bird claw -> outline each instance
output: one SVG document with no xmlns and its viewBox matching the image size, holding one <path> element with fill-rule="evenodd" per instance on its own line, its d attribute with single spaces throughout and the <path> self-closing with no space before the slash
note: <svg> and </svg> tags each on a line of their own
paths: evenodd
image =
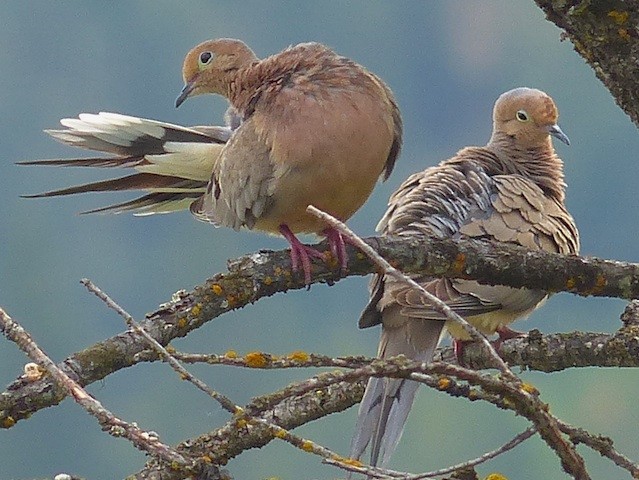
<svg viewBox="0 0 639 480">
<path fill-rule="evenodd" d="M 509 339 L 525 337 L 527 333 L 514 330 L 506 326 L 497 328 L 496 332 L 499 337 L 495 340 L 490 342 L 496 351 L 499 351 L 503 343 Z M 465 367 L 467 366 L 463 360 L 463 353 L 466 346 L 474 341 L 470 340 L 463 340 L 453 339 L 453 350 L 457 361 L 460 366 Z"/>
<path fill-rule="evenodd" d="M 299 271 L 300 267 L 304 274 L 305 285 L 310 286 L 312 269 L 311 262 L 312 258 L 320 259 L 325 262 L 326 258 L 322 252 L 299 241 L 295 235 L 287 225 L 281 225 L 279 229 L 280 232 L 290 244 L 290 254 L 293 273 Z M 330 251 L 337 260 L 342 274 L 347 270 L 348 257 L 346 251 L 346 243 L 347 239 L 337 230 L 333 228 L 327 228 L 321 233 L 326 236 L 329 245 Z"/>
<path fill-rule="evenodd" d="M 340 231 L 334 228 L 327 228 L 322 233 L 326 236 L 331 252 L 338 261 L 340 268 L 340 273 L 343 274 L 347 271 L 348 257 L 346 250 L 346 244 L 348 240 L 344 237 Z"/>
<path fill-rule="evenodd" d="M 311 281 L 311 274 L 312 270 L 311 263 L 311 258 L 319 258 L 324 260 L 324 255 L 316 249 L 306 245 L 299 241 L 293 232 L 285 225 L 281 225 L 279 229 L 281 233 L 290 244 L 290 255 L 293 272 L 298 272 L 301 266 L 302 272 L 303 270 L 305 284 L 310 287 Z"/>
<path fill-rule="evenodd" d="M 323 253 L 309 246 L 305 245 L 298 241 L 296 245 L 291 244 L 291 260 L 293 272 L 297 272 L 301 266 L 304 276 L 305 284 L 310 287 L 311 281 L 311 274 L 312 270 L 311 263 L 311 258 L 315 258 L 324 259 Z"/>
<path fill-rule="evenodd" d="M 519 338 L 527 336 L 527 333 L 514 330 L 506 326 L 504 326 L 497 329 L 496 332 L 498 335 L 498 339 L 491 343 L 495 349 L 499 350 L 504 342 L 510 339 Z"/>
</svg>

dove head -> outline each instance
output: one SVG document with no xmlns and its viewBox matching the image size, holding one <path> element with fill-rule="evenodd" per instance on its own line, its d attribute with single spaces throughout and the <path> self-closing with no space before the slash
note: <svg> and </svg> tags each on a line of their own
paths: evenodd
<svg viewBox="0 0 639 480">
<path fill-rule="evenodd" d="M 534 148 L 550 144 L 550 135 L 569 145 L 569 140 L 557 124 L 558 116 L 558 110 L 552 98 L 540 90 L 522 87 L 508 91 L 501 95 L 495 103 L 493 115 L 494 128 L 493 133 L 493 142 L 506 137 L 512 139 L 518 146 L 526 148 Z"/>
<path fill-rule="evenodd" d="M 201 43 L 188 52 L 184 60 L 182 73 L 185 85 L 176 101 L 177 108 L 189 97 L 202 94 L 212 93 L 226 96 L 233 74 L 242 68 L 251 65 L 258 60 L 253 51 L 241 41 L 233 39 L 216 39 Z"/>
</svg>

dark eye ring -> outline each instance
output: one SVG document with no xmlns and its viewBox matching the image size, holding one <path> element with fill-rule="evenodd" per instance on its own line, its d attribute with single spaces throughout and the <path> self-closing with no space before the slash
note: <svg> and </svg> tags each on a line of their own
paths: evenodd
<svg viewBox="0 0 639 480">
<path fill-rule="evenodd" d="M 525 122 L 529 120 L 527 113 L 523 110 L 521 110 L 516 113 L 516 115 L 517 119 L 522 122 Z"/>
<path fill-rule="evenodd" d="M 199 57 L 199 61 L 201 65 L 206 65 L 210 62 L 213 57 L 212 53 L 208 51 L 206 51 L 201 53 Z"/>
</svg>

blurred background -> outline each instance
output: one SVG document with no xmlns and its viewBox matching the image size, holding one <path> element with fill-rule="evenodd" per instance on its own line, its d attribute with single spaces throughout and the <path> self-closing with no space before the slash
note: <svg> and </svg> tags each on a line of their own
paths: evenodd
<svg viewBox="0 0 639 480">
<path fill-rule="evenodd" d="M 556 147 L 566 163 L 568 206 L 581 229 L 583 254 L 629 261 L 639 261 L 637 131 L 593 73 L 532 1 L 437 2 L 331 1 L 207 1 L 67 2 L 5 0 L 0 3 L 0 273 L 0 305 L 31 332 L 44 350 L 56 360 L 123 330 L 123 322 L 78 284 L 81 277 L 89 277 L 138 319 L 181 288 L 188 289 L 225 268 L 226 260 L 261 248 L 280 249 L 287 245 L 282 239 L 249 232 L 238 233 L 197 222 L 187 213 L 138 218 L 131 216 L 78 216 L 78 212 L 130 197 L 101 195 L 41 200 L 20 199 L 23 195 L 104 178 L 104 171 L 18 167 L 14 161 L 85 155 L 53 141 L 41 130 L 58 127 L 58 119 L 84 112 L 112 111 L 188 125 L 220 122 L 226 104 L 222 98 L 197 97 L 176 110 L 173 103 L 182 86 L 181 67 L 184 54 L 197 43 L 215 37 L 235 37 L 244 40 L 262 57 L 296 43 L 313 40 L 325 43 L 380 75 L 394 90 L 403 114 L 406 141 L 395 171 L 348 224 L 361 235 L 371 235 L 391 192 L 410 174 L 441 161 L 466 145 L 483 145 L 490 135 L 492 102 L 503 92 L 517 86 L 537 87 L 553 95 L 561 111 L 560 124 L 573 143 Z M 180 350 L 210 352 L 262 350 L 280 355 L 298 349 L 330 355 L 375 354 L 379 332 L 375 329 L 359 331 L 355 322 L 367 299 L 366 279 L 352 277 L 336 284 L 278 295 L 219 318 L 174 345 Z M 127 442 L 107 436 L 83 410 L 68 399 L 0 433 L 1 479 L 49 478 L 63 471 L 97 480 L 121 478 L 140 469 L 146 458 Z M 416 472 L 458 463 L 501 445 L 527 426 L 524 420 L 486 405 L 469 403 L 423 388 L 419 395 L 391 467 Z M 163 440 L 172 444 L 222 425 L 229 417 L 213 402 L 178 378 L 159 362 L 121 371 L 88 389 L 118 416 L 159 433 Z M 524 378 L 538 387 L 556 415 L 571 423 L 614 438 L 619 451 L 639 459 L 636 370 L 580 369 L 553 374 L 523 373 Z M 561 293 L 515 328 L 548 332 L 580 330 L 615 331 L 625 303 L 609 299 L 584 299 Z M 236 479 L 258 479 L 268 477 L 330 479 L 344 474 L 279 441 L 249 452 L 228 464 Z M 239 403 L 312 375 L 312 371 L 252 372 L 215 367 L 193 367 L 194 372 Z M 539 439 L 535 438 L 478 469 L 482 475 L 498 470 L 512 479 L 565 478 L 557 459 Z M 355 408 L 300 428 L 297 432 L 346 455 L 356 413 Z M 11 342 L 0 340 L 0 385 L 7 385 L 21 372 L 26 358 Z M 593 478 L 626 478 L 625 473 L 584 449 Z"/>
</svg>

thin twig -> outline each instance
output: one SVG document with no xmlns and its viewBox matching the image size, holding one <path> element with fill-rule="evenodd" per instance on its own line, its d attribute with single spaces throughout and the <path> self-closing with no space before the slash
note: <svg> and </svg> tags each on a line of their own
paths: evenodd
<svg viewBox="0 0 639 480">
<path fill-rule="evenodd" d="M 91 281 L 85 278 L 80 281 L 88 290 L 99 298 L 110 308 L 117 312 L 124 320 L 127 326 L 142 336 L 162 357 L 178 374 L 182 378 L 192 383 L 199 389 L 215 400 L 226 410 L 232 414 L 238 414 L 241 409 L 226 396 L 212 389 L 202 381 L 192 375 L 160 344 L 143 329 L 137 321 L 127 312 Z"/>
<path fill-rule="evenodd" d="M 634 479 L 639 479 L 639 465 L 631 460 L 627 457 L 616 450 L 613 446 L 613 440 L 607 437 L 601 436 L 596 436 L 591 434 L 585 430 L 568 424 L 558 419 L 559 426 L 562 432 L 566 433 L 570 438 L 573 443 L 577 444 L 581 443 L 600 453 L 603 456 L 608 458 L 618 466 L 628 471 Z"/>
<path fill-rule="evenodd" d="M 69 395 L 91 415 L 96 418 L 105 431 L 113 436 L 126 438 L 139 449 L 171 463 L 175 462 L 179 465 L 186 467 L 191 463 L 174 449 L 160 441 L 155 433 L 147 432 L 134 425 L 121 420 L 103 406 L 100 402 L 89 395 L 76 381 L 72 379 L 49 358 L 39 347 L 28 332 L 10 317 L 4 310 L 0 307 L 0 329 L 7 338 L 17 344 L 20 349 L 28 355 L 30 359 L 42 366 L 59 385 L 66 389 Z"/>
<path fill-rule="evenodd" d="M 81 283 L 105 303 L 108 307 L 113 309 L 124 319 L 128 326 L 144 337 L 147 342 L 161 355 L 178 374 L 183 379 L 192 383 L 199 389 L 220 403 L 221 406 L 235 416 L 236 426 L 241 427 L 250 424 L 260 424 L 271 430 L 274 436 L 283 440 L 301 450 L 320 456 L 325 459 L 337 459 L 344 458 L 334 452 L 312 441 L 294 434 L 278 425 L 259 417 L 249 415 L 246 411 L 224 395 L 214 390 L 189 372 L 171 353 L 148 334 L 131 315 L 127 312 L 98 287 L 88 279 L 82 279 Z"/>
<path fill-rule="evenodd" d="M 371 359 L 363 356 L 330 357 L 325 355 L 295 351 L 285 355 L 279 355 L 258 351 L 250 352 L 243 356 L 239 356 L 235 351 L 230 351 L 223 354 L 188 353 L 175 351 L 170 354 L 181 362 L 192 364 L 201 363 L 238 367 L 253 369 L 278 369 L 332 367 L 357 368 L 370 363 Z M 158 355 L 147 351 L 137 355 L 136 361 L 153 361 L 158 359 Z"/>
<path fill-rule="evenodd" d="M 531 426 L 500 447 L 491 451 L 485 453 L 478 457 L 455 465 L 432 471 L 418 474 L 408 474 L 404 472 L 374 467 L 356 465 L 351 462 L 342 463 L 338 460 L 325 460 L 325 463 L 335 465 L 351 472 L 364 474 L 370 477 L 382 478 L 386 477 L 395 478 L 401 478 L 405 480 L 418 480 L 446 475 L 460 470 L 474 467 L 487 461 L 507 451 L 511 450 L 532 436 L 536 433 L 536 429 Z"/>
</svg>

